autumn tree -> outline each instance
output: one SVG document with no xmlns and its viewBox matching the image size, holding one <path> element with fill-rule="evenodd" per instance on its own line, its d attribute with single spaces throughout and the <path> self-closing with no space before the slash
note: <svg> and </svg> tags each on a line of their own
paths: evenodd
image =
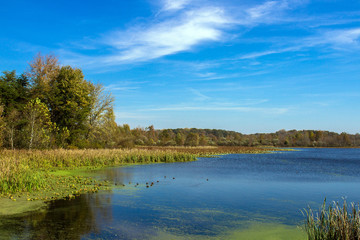
<svg viewBox="0 0 360 240">
<path fill-rule="evenodd" d="M 185 138 L 183 134 L 179 132 L 178 132 L 175 137 L 175 139 L 176 145 L 180 146 L 184 145 L 185 141 Z"/>
<path fill-rule="evenodd" d="M 13 149 L 15 148 L 16 134 L 18 126 L 25 123 L 23 119 L 21 121 L 21 116 L 19 111 L 15 109 L 14 109 L 10 112 L 9 112 L 5 119 L 6 125 L 5 129 L 5 133 L 8 144 L 12 150 Z"/>
<path fill-rule="evenodd" d="M 111 95 L 111 93 L 105 91 L 104 87 L 100 84 L 95 84 L 90 93 L 90 109 L 88 119 L 88 127 L 87 131 L 86 138 L 92 138 L 93 136 L 100 126 L 103 121 L 104 123 L 104 118 L 110 119 L 114 118 L 112 121 L 115 123 L 115 117 L 113 111 L 113 105 L 114 99 Z"/>
<path fill-rule="evenodd" d="M 187 146 L 198 146 L 199 144 L 199 135 L 196 133 L 191 132 L 187 135 L 186 139 L 185 144 Z"/>
<path fill-rule="evenodd" d="M 112 108 L 109 108 L 108 110 L 104 112 L 105 113 L 101 115 L 100 130 L 99 140 L 100 138 L 102 143 L 101 145 L 102 147 L 109 148 L 113 148 L 117 146 L 119 142 L 119 130 L 115 121 L 115 115 Z"/>
<path fill-rule="evenodd" d="M 30 79 L 32 87 L 31 91 L 34 98 L 39 98 L 43 103 L 49 104 L 49 95 L 51 90 L 51 86 L 50 82 L 57 78 L 60 70 L 60 66 L 57 57 L 51 54 L 43 56 L 41 53 L 38 53 L 29 64 L 29 69 L 26 75 Z"/>
<path fill-rule="evenodd" d="M 199 145 L 201 146 L 205 146 L 208 145 L 208 140 L 206 136 L 202 134 L 200 137 L 199 141 Z"/>
<path fill-rule="evenodd" d="M 134 142 L 135 139 L 133 135 L 132 134 L 130 127 L 128 124 L 123 124 L 122 126 L 118 126 L 120 138 L 119 141 L 119 146 L 129 148 L 133 147 L 135 143 Z"/>
<path fill-rule="evenodd" d="M 4 138 L 5 126 L 4 118 L 3 115 L 3 111 L 4 109 L 2 105 L 0 105 L 0 148 L 2 147 Z"/>
<path fill-rule="evenodd" d="M 27 136 L 28 142 L 28 149 L 37 148 L 45 148 L 49 147 L 51 136 L 54 126 L 52 122 L 51 123 L 50 113 L 46 105 L 42 103 L 40 99 L 36 98 L 36 99 L 30 101 L 25 107 L 24 112 L 24 116 L 27 121 L 27 126 L 26 124 L 25 131 Z"/>
<path fill-rule="evenodd" d="M 60 68 L 58 75 L 54 79 L 50 79 L 50 91 L 49 98 L 51 113 L 51 120 L 61 129 L 68 129 L 69 132 L 69 136 L 68 140 L 69 144 L 81 144 L 87 130 L 87 124 L 91 110 L 92 103 L 91 94 L 94 90 L 94 85 L 84 79 L 84 75 L 80 69 L 69 67 L 71 66 L 64 66 Z"/>
</svg>

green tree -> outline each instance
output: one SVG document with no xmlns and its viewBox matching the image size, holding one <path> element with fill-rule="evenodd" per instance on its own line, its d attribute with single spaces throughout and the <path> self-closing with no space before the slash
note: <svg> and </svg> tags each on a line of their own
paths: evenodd
<svg viewBox="0 0 360 240">
<path fill-rule="evenodd" d="M 116 122 L 115 121 L 115 115 L 112 108 L 110 108 L 102 115 L 101 126 L 100 125 L 101 132 L 100 139 L 102 139 L 103 147 L 110 148 L 116 147 L 118 143 L 119 130 Z"/>
<path fill-rule="evenodd" d="M 100 84 L 95 84 L 90 94 L 90 101 L 91 99 L 90 110 L 88 120 L 88 131 L 86 135 L 86 138 L 92 138 L 95 133 L 99 127 L 105 116 L 109 119 L 109 116 L 111 116 L 110 119 L 114 118 L 113 121 L 115 124 L 115 117 L 113 111 L 113 105 L 114 99 L 109 92 L 105 92 L 104 87 Z"/>
<path fill-rule="evenodd" d="M 205 146 L 208 145 L 208 140 L 206 136 L 202 134 L 200 137 L 199 141 L 199 145 L 201 146 Z"/>
<path fill-rule="evenodd" d="M 191 132 L 187 135 L 186 139 L 185 144 L 187 146 L 198 146 L 199 144 L 199 135 L 196 133 Z"/>
<path fill-rule="evenodd" d="M 2 105 L 0 105 L 0 148 L 2 147 L 4 138 L 5 126 L 4 118 L 2 114 L 3 114 L 3 109 L 4 109 Z"/>
<path fill-rule="evenodd" d="M 81 145 L 85 137 L 88 125 L 87 124 L 91 110 L 92 103 L 91 94 L 94 90 L 94 85 L 84 79 L 83 72 L 79 69 L 68 66 L 65 66 L 60 69 L 58 74 L 55 79 L 50 79 L 50 91 L 49 98 L 51 113 L 51 119 L 60 129 L 65 128 L 69 130 L 69 136 L 68 140 L 69 144 L 74 144 Z"/>
<path fill-rule="evenodd" d="M 9 113 L 14 109 L 21 111 L 29 99 L 29 84 L 28 80 L 25 75 L 16 76 L 16 71 L 4 71 L 2 76 L 0 78 L 0 98 L 2 102 L 4 109 L 3 109 L 5 117 Z"/>
<path fill-rule="evenodd" d="M 20 114 L 20 112 L 15 109 L 13 109 L 7 116 L 5 119 L 6 125 L 5 131 L 8 144 L 8 147 L 9 145 L 11 149 L 15 149 L 16 133 L 17 129 L 20 124 L 23 123 L 23 120 L 18 120 L 21 119 Z"/>
<path fill-rule="evenodd" d="M 53 133 L 54 126 L 50 118 L 50 113 L 46 105 L 42 103 L 40 99 L 36 98 L 36 99 L 30 101 L 25 107 L 24 111 L 25 119 L 27 120 L 27 124 L 25 130 L 27 136 L 28 142 L 28 149 L 37 148 L 45 148 L 49 147 L 52 131 Z"/>
<path fill-rule="evenodd" d="M 176 145 L 180 146 L 184 145 L 185 141 L 184 135 L 182 133 L 178 132 L 175 137 L 175 139 Z"/>
</svg>

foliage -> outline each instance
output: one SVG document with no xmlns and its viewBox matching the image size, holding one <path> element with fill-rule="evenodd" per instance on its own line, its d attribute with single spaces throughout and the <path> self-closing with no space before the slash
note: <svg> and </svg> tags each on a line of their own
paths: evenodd
<svg viewBox="0 0 360 240">
<path fill-rule="evenodd" d="M 258 146 L 295 147 L 360 147 L 360 134 L 337 133 L 325 131 L 307 130 L 280 130 L 275 133 L 242 134 L 238 132 L 213 129 L 199 129 L 193 128 L 156 130 L 153 125 L 145 128 L 136 127 L 132 130 L 128 124 L 118 125 L 115 120 L 114 107 L 114 99 L 101 84 L 95 84 L 85 79 L 81 69 L 60 65 L 58 59 L 53 55 L 45 55 L 37 54 L 29 64 L 29 71 L 17 76 L 16 71 L 5 71 L 0 77 L 0 97 L 3 108 L 1 116 L 1 131 L 2 147 L 10 149 L 37 148 L 116 148 L 123 147 L 128 148 L 136 146 L 247 146 L 254 147 Z M 29 104 L 37 101 L 41 102 L 41 107 Z M 32 121 L 31 115 L 37 113 L 37 121 Z M 31 128 L 33 124 L 38 128 Z M 35 144 L 29 143 L 35 140 Z"/>
<path fill-rule="evenodd" d="M 28 141 L 28 149 L 37 148 L 47 148 L 49 147 L 51 135 L 54 129 L 54 126 L 50 118 L 50 113 L 46 105 L 42 103 L 40 99 L 36 98 L 36 99 L 30 101 L 25 107 L 24 111 L 24 115 L 27 121 L 25 129 L 25 133 L 27 137 Z"/>
<path fill-rule="evenodd" d="M 0 105 L 0 147 L 2 147 L 3 143 L 5 128 L 5 126 L 4 117 L 2 116 L 3 112 L 3 107 L 4 106 Z"/>
<path fill-rule="evenodd" d="M 43 103 L 49 104 L 50 91 L 51 89 L 50 82 L 58 76 L 60 68 L 58 60 L 54 55 L 48 55 L 42 56 L 39 52 L 29 64 L 30 70 L 26 74 L 29 78 L 31 82 L 32 86 L 31 91 L 34 98 L 39 98 Z"/>
<path fill-rule="evenodd" d="M 0 76 L 0 98 L 4 107 L 4 115 L 7 116 L 11 111 L 15 109 L 21 111 L 26 103 L 28 102 L 29 94 L 29 83 L 27 77 L 23 74 L 19 76 L 16 75 L 16 71 L 4 71 L 2 76 Z"/>
<path fill-rule="evenodd" d="M 350 204 L 350 209 L 345 199 L 342 205 L 338 202 L 332 204 L 326 207 L 326 198 L 323 204 L 318 213 L 314 213 L 310 207 L 305 212 L 306 217 L 305 224 L 305 229 L 307 233 L 309 240 L 356 240 L 360 239 L 360 216 L 359 205 L 356 205 L 353 203 Z"/>
<path fill-rule="evenodd" d="M 149 150 L 145 149 L 128 149 L 122 150 L 118 149 L 110 150 L 67 150 L 59 149 L 57 150 L 34 150 L 30 151 L 22 150 L 17 150 L 13 151 L 7 150 L 3 151 L 0 157 L 0 195 L 4 194 L 20 192 L 28 192 L 48 187 L 46 179 L 48 178 L 47 173 L 52 170 L 65 169 L 74 169 L 84 167 L 97 167 L 114 166 L 131 163 L 148 163 L 165 162 L 192 161 L 196 159 L 196 155 L 190 153 L 182 152 L 166 149 Z"/>
<path fill-rule="evenodd" d="M 4 150 L 0 156 L 0 196 L 5 194 L 21 192 L 29 192 L 41 189 L 50 188 L 49 184 L 53 184 L 53 181 L 48 181 L 50 177 L 48 172 L 64 169 L 77 169 L 85 167 L 91 168 L 117 166 L 124 164 L 155 163 L 194 161 L 198 157 L 212 156 L 216 154 L 237 153 L 262 153 L 268 151 L 260 148 L 238 147 L 142 147 L 131 149 L 101 149 L 69 150 L 62 149 L 48 150 Z"/>
<path fill-rule="evenodd" d="M 91 83 L 85 80 L 82 71 L 79 69 L 74 69 L 69 66 L 63 66 L 59 71 L 59 73 L 56 78 L 50 80 L 50 98 L 49 98 L 51 113 L 51 120 L 60 128 L 67 128 L 70 134 L 69 139 L 69 144 L 73 144 L 77 141 L 82 141 L 81 136 L 85 134 L 86 130 L 86 122 L 91 110 L 91 101 L 90 94 L 94 87 Z"/>
</svg>

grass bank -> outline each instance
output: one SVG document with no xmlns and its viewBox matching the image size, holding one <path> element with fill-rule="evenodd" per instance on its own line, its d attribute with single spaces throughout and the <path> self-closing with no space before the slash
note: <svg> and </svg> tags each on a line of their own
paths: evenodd
<svg viewBox="0 0 360 240">
<path fill-rule="evenodd" d="M 7 199 L 16 202 L 41 200 L 46 201 L 62 198 L 72 198 L 84 192 L 95 192 L 101 189 L 108 187 L 106 182 L 100 182 L 88 176 L 84 176 L 79 170 L 118 166 L 129 164 L 163 163 L 193 161 L 198 157 L 204 157 L 218 154 L 241 153 L 262 153 L 269 151 L 262 148 L 236 147 L 141 147 L 132 149 L 104 149 L 96 150 L 92 149 L 82 150 L 66 150 L 62 149 L 52 150 L 2 150 L 0 153 L 0 199 Z M 71 170 L 71 175 L 64 172 Z"/>
</svg>

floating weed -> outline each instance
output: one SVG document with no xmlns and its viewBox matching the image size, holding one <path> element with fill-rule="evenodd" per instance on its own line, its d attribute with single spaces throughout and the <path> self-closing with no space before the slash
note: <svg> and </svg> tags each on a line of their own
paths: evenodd
<svg viewBox="0 0 360 240">
<path fill-rule="evenodd" d="M 129 164 L 164 163 L 194 161 L 198 157 L 209 157 L 218 154 L 241 153 L 263 153 L 268 150 L 260 148 L 238 147 L 140 147 L 132 149 L 105 149 L 97 150 L 93 149 L 81 150 L 66 150 L 62 149 L 52 150 L 5 150 L 1 151 L 0 160 L 0 198 L 15 193 L 27 194 L 27 198 L 31 201 L 41 199 L 46 201 L 65 197 L 71 195 L 71 191 L 86 192 L 96 192 L 101 188 L 105 188 L 110 184 L 107 182 L 98 182 L 85 175 L 82 171 L 86 169 L 97 169 L 105 167 L 119 166 Z M 71 175 L 70 170 L 78 170 L 77 176 Z"/>
</svg>

